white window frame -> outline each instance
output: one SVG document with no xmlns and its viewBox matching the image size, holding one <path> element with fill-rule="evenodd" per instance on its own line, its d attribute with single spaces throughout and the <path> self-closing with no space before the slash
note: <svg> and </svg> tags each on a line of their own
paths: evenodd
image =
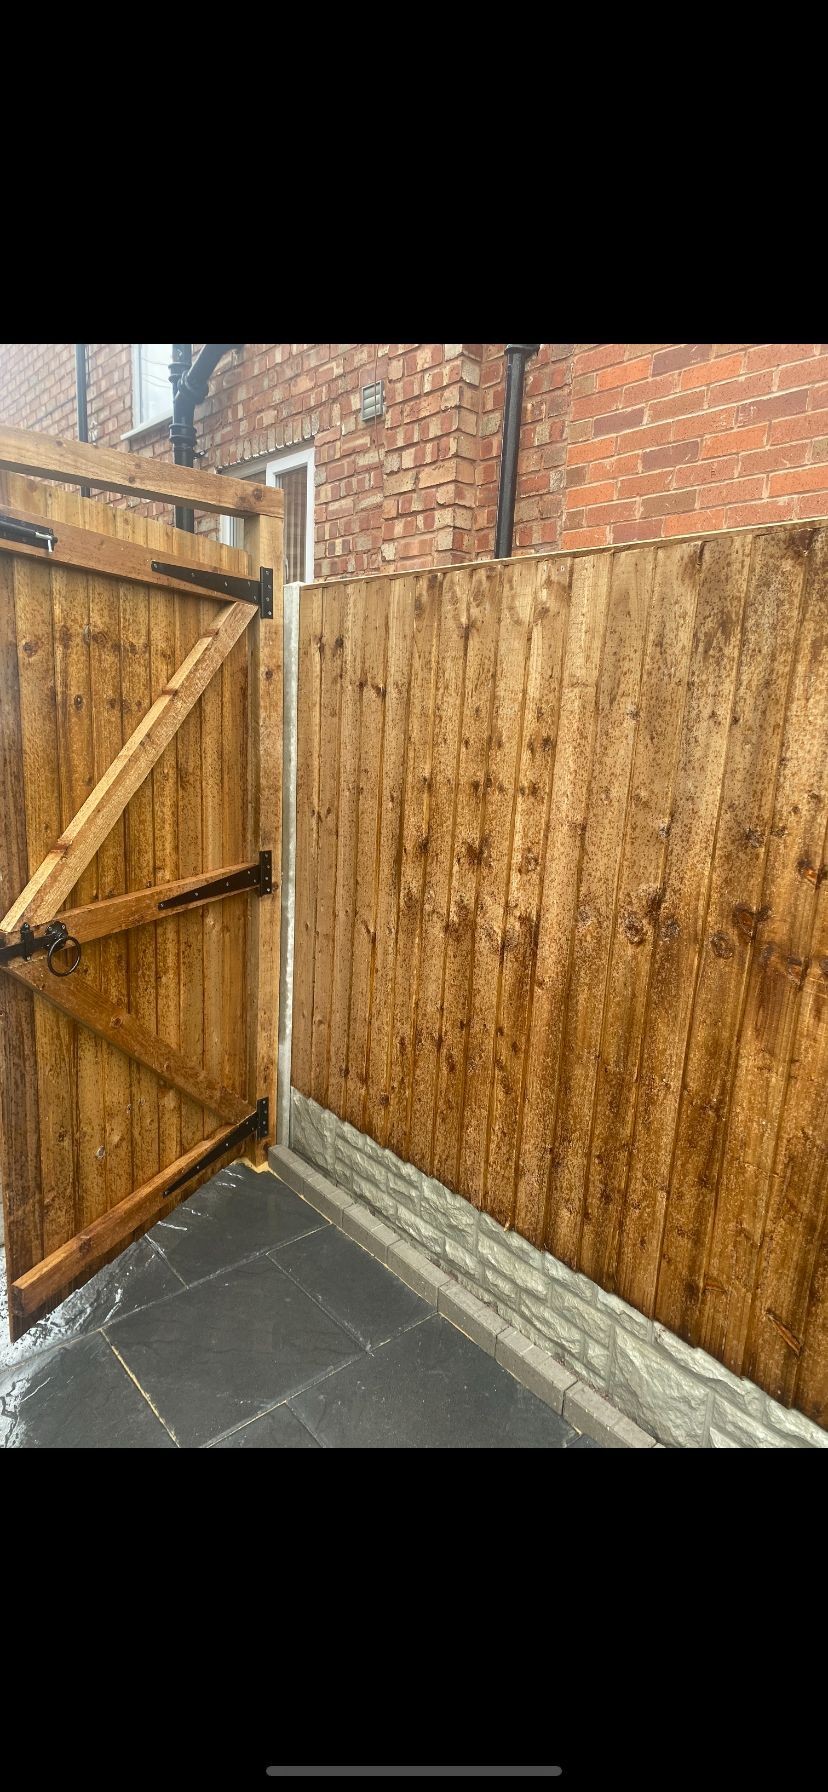
<svg viewBox="0 0 828 1792">
<path fill-rule="evenodd" d="M 170 388 L 170 408 L 148 420 L 140 420 L 137 414 L 139 397 L 142 383 L 141 372 L 140 352 L 142 345 L 135 344 L 131 346 L 132 375 L 132 428 L 121 436 L 120 440 L 127 440 L 132 437 L 154 429 L 172 420 L 171 393 Z"/>
<path fill-rule="evenodd" d="M 266 485 L 275 486 L 277 475 L 305 466 L 307 470 L 306 532 L 305 547 L 306 577 L 304 583 L 312 583 L 314 575 L 314 550 L 315 544 L 314 523 L 315 467 L 314 443 L 310 442 L 299 447 L 220 469 L 235 478 L 264 480 Z M 227 545 L 239 546 L 243 544 L 243 519 L 221 516 L 220 521 L 220 540 Z"/>
</svg>

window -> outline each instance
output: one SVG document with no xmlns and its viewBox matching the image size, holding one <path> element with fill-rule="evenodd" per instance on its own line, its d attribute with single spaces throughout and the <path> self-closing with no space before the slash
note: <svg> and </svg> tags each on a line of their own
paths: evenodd
<svg viewBox="0 0 828 1792">
<path fill-rule="evenodd" d="M 314 459 L 313 445 L 290 451 L 272 459 L 223 469 L 237 477 L 262 480 L 263 475 L 266 483 L 284 491 L 284 583 L 309 583 L 313 578 L 314 534 L 313 529 Z M 243 524 L 240 518 L 221 518 L 221 539 L 230 545 L 242 546 L 243 542 Z"/>
<path fill-rule="evenodd" d="M 172 391 L 169 379 L 169 365 L 172 359 L 172 344 L 167 344 L 133 345 L 133 427 L 140 428 L 169 417 L 172 409 Z"/>
</svg>

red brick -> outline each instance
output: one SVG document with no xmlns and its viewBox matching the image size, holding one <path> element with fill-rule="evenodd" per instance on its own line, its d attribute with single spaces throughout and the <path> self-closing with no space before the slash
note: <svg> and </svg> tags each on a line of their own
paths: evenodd
<svg viewBox="0 0 828 1792">
<path fill-rule="evenodd" d="M 782 369 L 777 380 L 777 390 L 780 391 L 806 385 L 813 385 L 828 378 L 828 356 L 823 355 L 804 360 Z"/>
<path fill-rule="evenodd" d="M 644 496 L 653 493 L 667 491 L 670 487 L 674 476 L 671 468 L 621 479 L 618 483 L 618 494 L 620 498 Z"/>
<path fill-rule="evenodd" d="M 664 530 L 665 537 L 686 534 L 707 533 L 722 529 L 725 525 L 725 510 L 720 508 L 677 515 L 665 519 Z"/>
<path fill-rule="evenodd" d="M 826 423 L 825 417 L 818 413 L 810 414 L 772 421 L 769 438 L 771 445 L 806 440 L 825 433 Z"/>
<path fill-rule="evenodd" d="M 626 544 L 661 538 L 663 531 L 663 518 L 658 517 L 615 524 L 612 529 L 612 536 L 613 544 Z"/>
<path fill-rule="evenodd" d="M 771 475 L 769 491 L 771 497 L 816 490 L 828 490 L 828 466 L 822 464 L 778 473 Z"/>
<path fill-rule="evenodd" d="M 742 354 L 736 354 L 729 357 L 715 359 L 689 366 L 681 373 L 680 384 L 682 391 L 713 384 L 715 381 L 724 380 L 739 374 L 742 366 Z"/>
<path fill-rule="evenodd" d="M 718 480 L 724 480 L 736 475 L 738 456 L 732 455 L 706 461 L 700 461 L 684 467 L 677 468 L 673 476 L 673 489 L 706 485 Z"/>
<path fill-rule="evenodd" d="M 811 411 L 824 409 L 828 406 L 828 383 L 811 389 L 809 403 L 809 407 Z"/>
<path fill-rule="evenodd" d="M 637 453 L 642 450 L 665 444 L 671 441 L 673 433 L 673 426 L 668 421 L 656 424 L 650 424 L 640 430 L 632 432 L 626 437 L 624 444 L 625 448 Z"/>
<path fill-rule="evenodd" d="M 731 507 L 726 511 L 727 528 L 741 528 L 787 520 L 794 516 L 794 498 L 787 498 L 773 502 L 765 498 L 762 502 Z"/>
<path fill-rule="evenodd" d="M 588 508 L 585 513 L 585 526 L 590 527 L 624 521 L 633 518 L 636 514 L 637 505 L 635 499 L 622 502 L 616 502 Z"/>
<path fill-rule="evenodd" d="M 593 528 L 570 531 L 564 531 L 561 538 L 561 544 L 563 548 L 589 548 L 600 547 L 608 544 L 608 531 L 604 528 Z"/>
<path fill-rule="evenodd" d="M 592 372 L 624 360 L 625 344 L 605 344 L 575 355 L 573 359 L 573 373 L 578 374 Z"/>
<path fill-rule="evenodd" d="M 763 477 L 738 479 L 720 484 L 711 485 L 704 493 L 706 502 L 711 506 L 728 505 L 752 501 L 763 497 L 765 490 L 765 481 Z"/>
<path fill-rule="evenodd" d="M 697 459 L 699 451 L 699 441 L 666 444 L 644 452 L 642 458 L 642 470 L 647 472 L 680 465 Z"/>
<path fill-rule="evenodd" d="M 765 424 L 758 424 L 751 428 L 746 428 L 705 437 L 702 445 L 701 459 L 709 459 L 723 454 L 761 448 L 765 443 L 767 431 Z"/>
<path fill-rule="evenodd" d="M 780 444 L 752 453 L 743 454 L 740 458 L 739 465 L 740 476 L 765 474 L 785 468 L 803 465 L 807 460 L 810 450 L 809 441 L 800 441 L 787 444 Z"/>
<path fill-rule="evenodd" d="M 578 485 L 573 494 L 573 502 L 577 502 L 578 506 L 608 502 L 613 498 L 616 489 L 614 482 L 609 482 Z"/>
<path fill-rule="evenodd" d="M 665 398 L 669 395 L 676 392 L 678 375 L 668 374 L 656 379 L 646 379 L 637 381 L 634 386 L 624 387 L 623 398 L 624 405 L 645 404 L 652 416 L 654 403 Z"/>
<path fill-rule="evenodd" d="M 665 516 L 679 512 L 685 512 L 695 507 L 696 495 L 694 491 L 681 490 L 660 495 L 649 496 L 644 499 L 641 506 L 641 517 Z"/>
<path fill-rule="evenodd" d="M 714 410 L 698 411 L 691 417 L 681 417 L 674 422 L 672 430 L 672 440 L 679 440 L 698 435 L 704 436 L 731 428 L 735 425 L 736 406 Z"/>
<path fill-rule="evenodd" d="M 615 442 L 609 443 L 605 439 L 597 442 L 593 441 L 578 443 L 569 449 L 568 460 L 570 465 L 577 465 L 595 460 L 603 460 L 614 451 Z"/>
<path fill-rule="evenodd" d="M 595 418 L 593 425 L 593 435 L 597 437 L 603 435 L 621 433 L 638 428 L 644 418 L 644 407 L 638 407 L 631 410 L 623 410 L 607 415 Z"/>
<path fill-rule="evenodd" d="M 650 405 L 648 415 L 651 421 L 660 422 L 701 412 L 704 408 L 704 393 L 697 391 L 677 393 L 662 400 L 658 400 Z"/>
<path fill-rule="evenodd" d="M 815 345 L 805 344 L 774 344 L 759 344 L 747 350 L 745 362 L 745 368 L 748 373 L 769 368 L 782 367 L 791 362 L 796 362 L 805 358 L 814 351 Z"/>
<path fill-rule="evenodd" d="M 651 357 L 647 356 L 634 361 L 625 361 L 619 366 L 604 367 L 597 375 L 596 386 L 598 392 L 644 380 L 650 371 Z"/>
<path fill-rule="evenodd" d="M 571 406 L 571 416 L 577 420 L 595 417 L 607 411 L 607 405 L 614 403 L 617 407 L 621 407 L 621 394 L 620 389 L 614 399 L 603 392 L 599 392 L 579 398 L 573 399 Z"/>
<path fill-rule="evenodd" d="M 706 362 L 710 357 L 712 344 L 688 344 L 673 346 L 653 356 L 652 370 L 654 375 L 682 369 L 692 364 Z"/>
<path fill-rule="evenodd" d="M 771 397 L 763 398 L 741 405 L 737 413 L 737 424 L 746 425 L 785 416 L 790 416 L 806 410 L 809 394 L 807 389 L 799 389 Z"/>
<path fill-rule="evenodd" d="M 800 519 L 828 519 L 828 505 L 820 493 L 801 494 L 795 501 L 795 518 Z"/>
</svg>

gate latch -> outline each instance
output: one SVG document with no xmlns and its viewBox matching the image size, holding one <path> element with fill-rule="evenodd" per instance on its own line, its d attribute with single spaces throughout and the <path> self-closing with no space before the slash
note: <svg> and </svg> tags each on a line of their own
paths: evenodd
<svg viewBox="0 0 828 1792">
<path fill-rule="evenodd" d="M 38 952 L 46 951 L 48 969 L 54 976 L 63 977 L 70 975 L 77 969 L 81 959 L 82 949 L 77 939 L 70 935 L 64 923 L 57 921 L 48 925 L 42 935 L 36 936 L 28 922 L 23 923 L 20 932 L 20 940 L 0 947 L 0 965 L 18 958 L 28 961 Z M 74 949 L 72 961 L 62 970 L 53 962 L 55 955 L 65 948 Z"/>
<path fill-rule="evenodd" d="M 46 549 L 50 554 L 53 550 L 58 536 L 47 526 L 28 522 L 0 513 L 0 538 L 16 543 Z"/>
</svg>

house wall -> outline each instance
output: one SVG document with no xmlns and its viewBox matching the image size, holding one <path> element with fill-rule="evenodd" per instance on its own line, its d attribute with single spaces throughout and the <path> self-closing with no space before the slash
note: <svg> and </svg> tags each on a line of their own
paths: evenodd
<svg viewBox="0 0 828 1792">
<path fill-rule="evenodd" d="M 527 369 L 515 520 L 515 551 L 520 554 L 560 547 L 590 547 L 824 515 L 828 509 L 828 344 L 585 344 L 545 343 Z M 391 344 L 251 344 L 221 364 L 197 421 L 204 466 L 223 468 L 313 440 L 315 449 L 315 578 L 329 578 L 489 557 L 493 551 L 505 378 L 504 344 Z M 75 433 L 74 345 L 0 344 L 0 421 L 53 434 Z M 122 442 L 132 423 L 130 345 L 91 345 L 88 353 L 90 438 L 110 446 L 169 457 L 167 423 Z M 360 387 L 375 378 L 385 380 L 386 413 L 378 423 L 360 423 Z"/>
</svg>

